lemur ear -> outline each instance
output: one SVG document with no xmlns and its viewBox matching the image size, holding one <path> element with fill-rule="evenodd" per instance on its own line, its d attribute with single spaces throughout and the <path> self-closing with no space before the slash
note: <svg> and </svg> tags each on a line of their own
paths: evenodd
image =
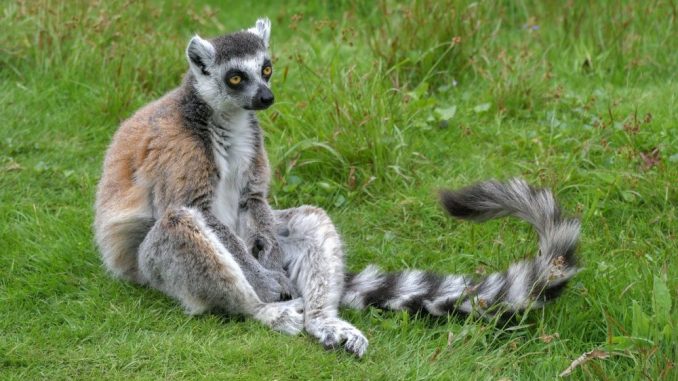
<svg viewBox="0 0 678 381">
<path fill-rule="evenodd" d="M 269 46 L 269 41 L 271 29 L 271 24 L 270 20 L 266 17 L 258 19 L 253 27 L 248 29 L 248 31 L 257 35 L 262 39 L 267 50 Z"/>
<path fill-rule="evenodd" d="M 203 39 L 196 34 L 190 41 L 187 47 L 186 54 L 191 68 L 195 75 L 209 75 L 207 68 L 211 66 L 214 62 L 215 56 L 215 47 L 208 41 Z"/>
</svg>

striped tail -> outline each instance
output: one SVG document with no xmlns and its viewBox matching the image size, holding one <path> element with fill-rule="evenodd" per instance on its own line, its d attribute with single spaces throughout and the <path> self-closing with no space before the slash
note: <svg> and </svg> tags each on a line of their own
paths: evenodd
<svg viewBox="0 0 678 381">
<path fill-rule="evenodd" d="M 440 195 L 443 207 L 453 216 L 461 219 L 481 221 L 503 216 L 511 215 L 524 219 L 534 226 L 539 236 L 539 255 L 510 265 L 506 271 L 493 273 L 481 279 L 462 275 L 442 275 L 416 270 L 407 270 L 402 272 L 386 273 L 371 265 L 358 274 L 348 274 L 342 302 L 347 307 L 364 308 L 370 305 L 395 310 L 423 311 L 435 316 L 458 313 L 464 315 L 474 313 L 489 317 L 499 314 L 506 316 L 534 307 L 542 307 L 545 303 L 558 297 L 564 289 L 567 283 L 577 272 L 575 253 L 578 241 L 580 224 L 578 220 L 562 218 L 559 206 L 549 190 L 532 188 L 524 180 L 514 179 L 504 183 L 488 181 L 455 191 L 442 191 Z"/>
</svg>

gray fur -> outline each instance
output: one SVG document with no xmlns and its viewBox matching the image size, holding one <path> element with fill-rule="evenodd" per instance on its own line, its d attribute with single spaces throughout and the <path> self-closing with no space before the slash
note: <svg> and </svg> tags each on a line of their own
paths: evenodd
<svg viewBox="0 0 678 381">
<path fill-rule="evenodd" d="M 212 229 L 216 235 L 233 257 L 242 271 L 245 277 L 262 300 L 267 301 L 277 301 L 281 299 L 288 299 L 299 295 L 296 289 L 284 272 L 282 268 L 282 259 L 278 268 L 271 270 L 265 267 L 251 255 L 246 245 L 244 240 L 240 239 L 236 234 L 218 221 L 211 213 L 206 213 L 204 216 L 207 226 Z"/>
<path fill-rule="evenodd" d="M 271 24 L 269 18 L 262 18 L 257 20 L 254 27 L 248 29 L 248 32 L 255 34 L 260 37 L 264 44 L 266 49 L 268 49 L 271 29 Z"/>
<path fill-rule="evenodd" d="M 504 183 L 489 181 L 456 191 L 442 191 L 441 196 L 442 204 L 451 215 L 459 218 L 480 221 L 507 215 L 514 215 L 531 223 L 539 233 L 540 255 L 530 260 L 526 260 L 512 264 L 505 272 L 493 273 L 484 278 L 475 280 L 469 277 L 450 275 L 441 277 L 414 271 L 386 274 L 374 267 L 369 267 L 360 273 L 350 276 L 342 301 L 347 306 L 358 308 L 374 305 L 392 309 L 405 309 L 413 311 L 423 311 L 436 316 L 452 313 L 470 314 L 477 313 L 490 317 L 499 313 L 505 316 L 533 307 L 539 307 L 558 296 L 566 284 L 577 272 L 575 253 L 579 234 L 579 221 L 572 219 L 562 219 L 559 207 L 550 191 L 534 189 L 523 180 L 515 179 Z"/>
<path fill-rule="evenodd" d="M 245 247 L 247 251 L 238 250 L 236 258 L 240 263 L 249 265 L 243 269 L 260 296 L 266 300 L 273 300 L 268 290 L 277 288 L 253 274 L 263 274 L 260 268 L 254 268 L 253 261 L 247 259 L 256 242 L 262 242 L 260 263 L 264 265 L 269 274 L 268 279 L 276 279 L 282 297 L 297 296 L 297 292 L 282 272 L 282 254 L 272 231 L 274 224 L 273 213 L 267 201 L 270 171 L 263 143 L 263 135 L 253 112 L 247 110 L 252 103 L 258 87 L 269 85 L 259 70 L 268 56 L 266 49 L 268 42 L 268 34 L 260 37 L 260 33 L 270 33 L 270 22 L 266 19 L 261 19 L 249 30 L 215 38 L 208 41 L 196 36 L 189 43 L 187 50 L 191 72 L 184 84 L 186 95 L 183 100 L 190 106 L 183 108 L 188 127 L 200 132 L 204 145 L 214 150 L 215 162 L 232 162 L 233 157 L 244 165 L 242 188 L 233 190 L 240 193 L 238 205 L 229 206 L 234 216 L 232 226 L 217 227 L 223 237 L 240 240 L 227 246 Z M 223 74 L 234 68 L 240 70 L 249 77 L 249 83 L 241 89 L 235 91 L 224 84 Z M 234 152 L 234 141 L 244 134 L 248 134 L 246 151 Z M 192 54 L 206 64 L 206 74 L 196 69 Z M 240 119 L 246 120 L 242 126 L 234 122 Z M 204 58 L 199 54 L 208 54 Z"/>
<path fill-rule="evenodd" d="M 209 42 L 196 35 L 196 36 L 191 39 L 188 45 L 186 52 L 187 57 L 191 65 L 191 69 L 194 70 L 194 75 L 202 75 L 207 76 L 210 74 L 208 68 L 212 67 L 215 62 L 216 52 L 214 46 Z"/>
<path fill-rule="evenodd" d="M 355 327 L 338 316 L 339 303 L 359 309 L 371 305 L 392 309 L 424 310 L 434 315 L 479 312 L 492 315 L 495 306 L 504 306 L 511 312 L 552 299 L 576 272 L 574 253 L 579 229 L 578 221 L 561 219 L 559 209 L 550 192 L 534 190 L 518 179 L 507 183 L 487 182 L 455 192 L 442 193 L 444 207 L 456 217 L 479 220 L 512 214 L 530 221 L 540 234 L 541 257 L 513 264 L 505 271 L 480 280 L 458 275 L 443 276 L 415 270 L 387 274 L 371 265 L 359 274 L 345 274 L 342 242 L 332 221 L 324 210 L 310 206 L 274 211 L 267 202 L 270 174 L 262 133 L 253 110 L 269 106 L 258 98 L 270 90 L 268 78 L 262 75 L 262 67 L 269 64 L 270 21 L 260 18 L 253 28 L 207 41 L 197 36 L 190 41 L 186 53 L 190 69 L 181 87 L 143 110 L 121 127 L 123 143 L 113 140 L 97 196 L 95 230 L 104 261 L 109 270 L 125 279 L 152 287 L 179 301 L 190 315 L 216 309 L 251 317 L 276 330 L 294 335 L 303 328 L 326 348 L 341 347 L 361 358 L 369 345 L 365 336 Z M 235 71 L 248 80 L 240 86 L 227 86 L 226 76 Z M 136 151 L 132 137 L 148 132 L 148 143 Z M 133 167 L 125 166 L 138 158 L 152 158 Z M 128 194 L 122 193 L 120 183 L 126 183 Z M 300 295 L 298 299 L 279 301 Z"/>
<path fill-rule="evenodd" d="M 327 349 L 337 348 L 342 346 L 348 351 L 359 357 L 363 356 L 368 346 L 368 342 L 364 335 L 354 326 L 338 317 L 338 310 L 344 286 L 344 257 L 341 240 L 330 218 L 322 209 L 309 206 L 304 206 L 299 208 L 277 211 L 278 230 L 287 232 L 285 236 L 277 236 L 284 254 L 284 265 L 290 277 L 300 291 L 304 302 L 304 326 L 307 332 L 318 340 Z"/>
<path fill-rule="evenodd" d="M 233 33 L 228 35 L 220 36 L 209 41 L 215 46 L 216 52 L 216 64 L 223 64 L 231 60 L 254 55 L 260 52 L 266 52 L 268 41 L 264 42 L 260 36 L 250 30 Z"/>
<path fill-rule="evenodd" d="M 265 63 L 271 62 L 267 49 L 268 41 L 263 42 L 260 32 L 268 38 L 265 29 L 262 33 L 257 26 L 245 31 L 238 32 L 208 40 L 203 39 L 197 35 L 191 39 L 187 47 L 186 54 L 189 63 L 192 85 L 200 96 L 218 116 L 225 116 L 234 112 L 239 112 L 244 109 L 248 110 L 261 109 L 257 104 L 257 97 L 264 91 L 270 93 L 270 85 L 267 78 L 262 75 L 262 69 Z M 239 74 L 244 81 L 235 89 L 226 84 L 230 73 Z M 257 25 L 262 21 L 258 20 Z"/>
<path fill-rule="evenodd" d="M 240 32 L 211 42 L 194 36 L 186 50 L 190 68 L 181 87 L 141 110 L 122 125 L 109 150 L 97 196 L 95 226 L 96 237 L 106 266 L 115 274 L 125 279 L 156 288 L 181 302 L 188 312 L 193 314 L 215 309 L 251 316 L 277 330 L 293 334 L 302 329 L 301 300 L 273 303 L 298 294 L 290 279 L 282 272 L 281 255 L 276 255 L 277 261 L 267 268 L 253 258 L 245 242 L 248 237 L 238 235 L 238 231 L 251 235 L 271 233 L 256 231 L 261 226 L 274 226 L 272 213 L 257 212 L 265 207 L 250 208 L 255 214 L 245 211 L 242 219 L 255 221 L 250 232 L 239 223 L 239 205 L 248 203 L 250 198 L 262 198 L 244 191 L 249 188 L 264 195 L 268 185 L 268 165 L 263 148 L 262 134 L 252 111 L 247 110 L 257 86 L 268 85 L 260 70 L 267 56 L 262 38 L 251 32 Z M 233 95 L 233 89 L 225 90 L 223 72 L 235 67 L 250 76 L 250 84 Z M 232 204 L 222 205 L 232 194 L 236 199 Z M 145 136 L 136 142 L 132 136 Z M 252 204 L 263 202 L 253 199 Z"/>
<path fill-rule="evenodd" d="M 228 249 L 216 238 L 199 210 L 189 208 L 169 209 L 149 232 L 139 248 L 139 268 L 150 286 L 159 290 L 180 301 L 189 314 L 201 314 L 216 307 L 231 313 L 251 316 L 274 329 L 290 334 L 299 333 L 302 327 L 302 320 L 300 300 L 270 304 L 263 303 L 257 295 Z"/>
</svg>

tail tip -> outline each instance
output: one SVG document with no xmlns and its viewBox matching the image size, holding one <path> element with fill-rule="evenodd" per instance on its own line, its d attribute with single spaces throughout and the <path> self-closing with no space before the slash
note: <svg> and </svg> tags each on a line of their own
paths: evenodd
<svg viewBox="0 0 678 381">
<path fill-rule="evenodd" d="M 453 191 L 445 189 L 439 190 L 439 199 L 442 206 L 450 215 L 459 218 L 466 218 L 473 217 L 477 213 L 474 209 L 470 208 L 468 204 L 462 200 L 462 194 L 458 191 Z"/>
</svg>

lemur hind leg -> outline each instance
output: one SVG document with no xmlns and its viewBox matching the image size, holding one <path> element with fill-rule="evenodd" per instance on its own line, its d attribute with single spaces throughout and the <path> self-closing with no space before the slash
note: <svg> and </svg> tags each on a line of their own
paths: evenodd
<svg viewBox="0 0 678 381">
<path fill-rule="evenodd" d="M 307 332 L 319 340 L 326 349 L 341 347 L 361 358 L 368 346 L 368 341 L 362 333 L 352 325 L 338 317 L 338 309 L 344 286 L 344 258 L 340 238 L 330 218 L 322 209 L 308 206 L 297 208 L 275 211 L 278 224 L 278 237 L 284 259 L 284 266 L 304 299 L 304 325 Z"/>
<path fill-rule="evenodd" d="M 286 302 L 272 303 L 263 303 L 247 280 L 231 254 L 226 249 L 207 225 L 202 215 L 198 210 L 190 208 L 179 208 L 166 211 L 161 219 L 157 221 L 142 243 L 139 250 L 139 268 L 150 286 L 163 292 L 181 302 L 189 314 L 199 314 L 217 307 L 229 313 L 250 316 L 275 330 L 290 334 L 298 334 L 303 327 L 302 303 L 300 299 Z"/>
</svg>

